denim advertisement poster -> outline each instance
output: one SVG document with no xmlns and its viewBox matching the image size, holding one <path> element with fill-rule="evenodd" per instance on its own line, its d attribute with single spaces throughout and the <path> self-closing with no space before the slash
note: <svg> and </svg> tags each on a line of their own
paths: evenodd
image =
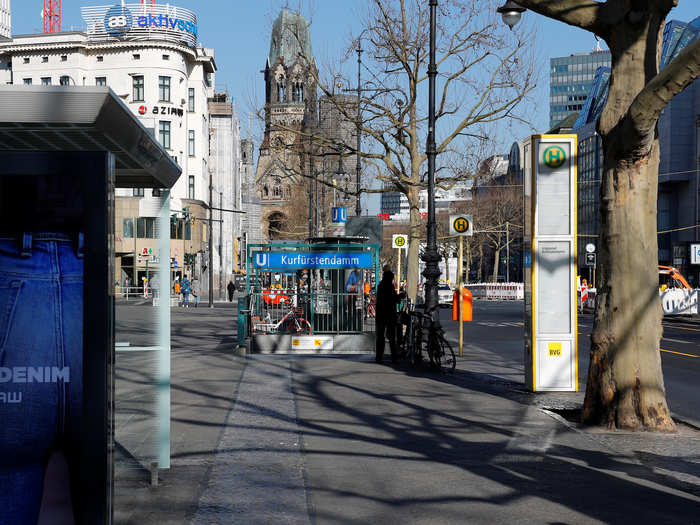
<svg viewBox="0 0 700 525">
<path fill-rule="evenodd" d="M 81 180 L 78 176 L 0 176 L 0 525 L 73 524 L 76 514 L 73 503 L 77 496 L 78 460 L 81 437 L 83 345 L 83 280 L 84 214 Z"/>
</svg>

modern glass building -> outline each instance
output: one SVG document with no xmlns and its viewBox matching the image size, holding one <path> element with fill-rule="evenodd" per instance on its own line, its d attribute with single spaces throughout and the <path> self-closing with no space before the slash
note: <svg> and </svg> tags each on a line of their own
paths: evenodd
<svg viewBox="0 0 700 525">
<path fill-rule="evenodd" d="M 556 124 L 564 119 L 572 113 L 579 113 L 583 108 L 588 95 L 592 88 L 596 72 L 599 68 L 605 66 L 609 67 L 611 62 L 610 52 L 606 50 L 595 50 L 590 53 L 579 53 L 564 57 L 550 58 L 550 128 L 554 128 Z"/>
</svg>

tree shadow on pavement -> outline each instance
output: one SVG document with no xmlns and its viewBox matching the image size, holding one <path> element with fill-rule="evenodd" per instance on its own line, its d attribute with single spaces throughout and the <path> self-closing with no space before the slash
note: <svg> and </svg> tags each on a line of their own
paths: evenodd
<svg viewBox="0 0 700 525">
<path fill-rule="evenodd" d="M 635 517 L 648 521 L 690 523 L 697 519 L 698 501 L 664 488 L 653 471 L 611 451 L 598 451 L 599 444 L 557 422 L 530 405 L 527 394 L 515 390 L 503 379 L 471 373 L 411 375 L 357 361 L 350 367 L 315 366 L 311 360 L 298 359 L 292 363 L 299 414 L 299 426 L 304 438 L 311 492 L 320 495 L 314 498 L 317 520 L 342 521 L 343 514 L 332 510 L 341 500 L 351 498 L 356 503 L 388 509 L 410 508 L 419 517 L 421 507 L 479 503 L 493 509 L 529 507 L 532 497 L 543 503 L 537 513 L 523 518 L 554 522 L 562 508 L 571 515 L 610 523 Z M 381 479 L 381 491 L 369 488 L 378 480 L 342 481 L 320 465 L 335 464 L 335 471 L 354 471 L 353 462 Z M 393 466 L 391 476 L 372 466 L 373 461 Z M 441 477 L 447 473 L 457 484 L 444 484 Z M 406 486 L 415 485 L 409 496 L 404 495 Z M 416 469 L 425 477 L 414 476 Z"/>
</svg>

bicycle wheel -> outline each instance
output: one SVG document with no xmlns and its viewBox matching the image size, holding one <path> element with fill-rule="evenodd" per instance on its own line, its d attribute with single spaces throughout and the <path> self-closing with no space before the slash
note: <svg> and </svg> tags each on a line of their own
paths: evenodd
<svg viewBox="0 0 700 525">
<path fill-rule="evenodd" d="M 438 369 L 444 372 L 453 372 L 456 366 L 456 358 L 452 348 L 448 341 L 440 334 L 431 334 L 429 344 L 429 353 L 432 364 Z"/>
<path fill-rule="evenodd" d="M 422 338 L 422 331 L 418 322 L 415 320 L 412 324 L 410 345 L 409 352 L 409 365 L 412 367 L 416 367 L 422 362 L 422 347 L 423 343 Z"/>
<path fill-rule="evenodd" d="M 294 325 L 295 333 L 311 333 L 311 326 L 309 322 L 302 318 L 295 318 Z"/>
</svg>

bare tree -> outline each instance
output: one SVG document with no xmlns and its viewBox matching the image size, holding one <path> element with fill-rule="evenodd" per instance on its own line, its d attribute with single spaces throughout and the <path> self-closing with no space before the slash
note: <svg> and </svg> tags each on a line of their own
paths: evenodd
<svg viewBox="0 0 700 525">
<path fill-rule="evenodd" d="M 613 58 L 608 100 L 597 126 L 604 148 L 604 169 L 601 186 L 601 244 L 599 264 L 599 284 L 591 346 L 591 357 L 582 419 L 584 423 L 629 429 L 643 428 L 658 431 L 674 431 L 675 427 L 667 404 L 659 348 L 662 331 L 661 310 L 657 287 L 657 205 L 659 146 L 656 125 L 661 112 L 668 103 L 700 74 L 700 39 L 689 45 L 659 72 L 659 63 L 665 19 L 678 0 L 609 0 L 602 2 L 591 0 L 518 0 L 519 4 L 540 14 L 592 32 L 608 43 Z"/>
<path fill-rule="evenodd" d="M 322 94 L 346 120 L 355 123 L 366 140 L 361 153 L 366 169 L 381 186 L 354 188 L 351 194 L 399 191 L 407 197 L 410 209 L 408 271 L 408 293 L 415 300 L 418 281 L 419 238 L 422 234 L 418 192 L 428 186 L 424 171 L 427 130 L 427 66 L 429 57 L 428 4 L 420 0 L 372 0 L 363 21 L 362 44 L 365 49 L 363 77 L 369 82 L 359 98 L 363 115 L 362 122 L 357 123 L 357 101 L 349 103 L 342 87 L 354 85 L 353 81 L 339 76 L 337 67 L 330 67 L 325 73 L 314 67 L 308 68 Z M 438 187 L 447 188 L 466 178 L 469 171 L 463 169 L 466 152 L 477 150 L 487 139 L 487 127 L 504 118 L 521 118 L 521 103 L 535 87 L 534 62 L 531 52 L 532 35 L 511 33 L 502 24 L 495 14 L 495 0 L 445 0 L 440 7 L 441 14 L 437 34 L 438 93 L 437 114 Z M 347 158 L 358 154 L 352 140 L 336 141 L 319 133 L 312 140 L 329 154 Z M 348 48 L 349 56 L 357 42 L 355 37 Z"/>
</svg>

